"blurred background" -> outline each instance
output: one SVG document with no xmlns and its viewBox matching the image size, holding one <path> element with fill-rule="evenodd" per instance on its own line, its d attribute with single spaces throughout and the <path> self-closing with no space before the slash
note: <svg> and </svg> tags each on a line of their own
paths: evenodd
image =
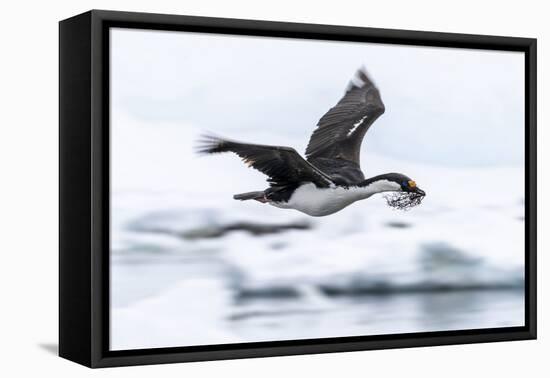
<svg viewBox="0 0 550 378">
<path fill-rule="evenodd" d="M 523 325 L 524 212 L 523 57 L 521 53 L 240 37 L 115 29 L 111 34 L 111 218 L 111 349 L 126 349 L 479 328 Z M 250 142 L 293 146 L 302 153 L 319 118 L 338 101 L 355 70 L 364 64 L 380 89 L 387 111 L 370 129 L 363 144 L 362 167 L 367 177 L 392 171 L 407 174 L 428 194 L 421 206 L 404 213 L 390 209 L 380 195 L 355 204 L 329 217 L 317 218 L 256 203 L 233 201 L 232 194 L 266 188 L 265 178 L 232 155 L 198 157 L 193 154 L 193 142 L 204 131 Z"/>
</svg>

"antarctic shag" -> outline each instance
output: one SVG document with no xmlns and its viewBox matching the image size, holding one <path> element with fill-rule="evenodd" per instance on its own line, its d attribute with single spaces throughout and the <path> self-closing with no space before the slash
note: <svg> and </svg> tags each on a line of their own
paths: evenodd
<svg viewBox="0 0 550 378">
<path fill-rule="evenodd" d="M 311 216 L 326 216 L 339 211 L 354 202 L 382 192 L 393 192 L 392 197 L 387 197 L 388 205 L 398 208 L 405 209 L 419 204 L 426 193 L 416 186 L 415 182 L 405 175 L 397 173 L 389 173 L 366 179 L 360 168 L 360 151 L 363 138 L 368 129 L 385 110 L 379 91 L 368 76 L 364 68 L 360 68 L 350 82 L 342 99 L 321 118 L 309 141 L 304 158 L 294 149 L 290 147 L 250 144 L 212 136 L 204 136 L 198 148 L 199 153 L 211 153 L 232 152 L 238 155 L 248 165 L 268 176 L 269 188 L 263 191 L 257 191 L 233 195 L 236 200 L 254 200 L 281 208 L 295 209 Z"/>
</svg>

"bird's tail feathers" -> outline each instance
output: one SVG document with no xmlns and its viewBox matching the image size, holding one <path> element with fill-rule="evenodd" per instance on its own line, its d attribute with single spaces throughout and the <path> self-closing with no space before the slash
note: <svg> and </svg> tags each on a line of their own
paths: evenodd
<svg viewBox="0 0 550 378">
<path fill-rule="evenodd" d="M 255 191 L 251 192 L 237 194 L 232 197 L 236 200 L 240 200 L 242 201 L 249 200 L 253 199 L 262 202 L 266 202 L 265 195 L 264 191 Z"/>
</svg>

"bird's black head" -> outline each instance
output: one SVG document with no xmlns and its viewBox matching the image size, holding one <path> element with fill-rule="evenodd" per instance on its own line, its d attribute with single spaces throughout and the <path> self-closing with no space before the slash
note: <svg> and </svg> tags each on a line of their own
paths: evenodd
<svg viewBox="0 0 550 378">
<path fill-rule="evenodd" d="M 377 180 L 381 180 L 384 179 L 396 184 L 400 186 L 399 187 L 398 191 L 409 193 L 415 193 L 422 196 L 425 196 L 425 192 L 419 188 L 414 180 L 407 176 L 399 173 L 390 173 L 382 175 L 376 177 Z"/>
<path fill-rule="evenodd" d="M 385 197 L 387 204 L 391 207 L 402 210 L 407 210 L 420 204 L 425 197 L 426 193 L 417 186 L 416 182 L 407 176 L 397 173 L 391 173 L 382 175 L 377 178 L 379 180 L 386 180 L 394 185 L 395 185 L 396 190 Z"/>
</svg>

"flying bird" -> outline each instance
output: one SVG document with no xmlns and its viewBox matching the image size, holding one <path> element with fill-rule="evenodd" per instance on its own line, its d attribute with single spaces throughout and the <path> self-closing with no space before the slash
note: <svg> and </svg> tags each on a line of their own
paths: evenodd
<svg viewBox="0 0 550 378">
<path fill-rule="evenodd" d="M 269 187 L 262 191 L 256 191 L 233 195 L 235 200 L 254 200 L 285 209 L 294 209 L 311 216 L 326 216 L 337 212 L 357 201 L 368 198 L 377 193 L 389 192 L 388 205 L 398 208 L 405 209 L 418 205 L 426 194 L 412 179 L 401 173 L 388 173 L 366 179 L 360 167 L 360 153 L 362 141 L 368 129 L 385 110 L 379 91 L 369 77 L 363 66 L 356 73 L 348 85 L 345 93 L 341 100 L 320 119 L 310 138 L 304 158 L 294 148 L 288 147 L 245 143 L 210 135 L 204 135 L 198 146 L 198 153 L 211 154 L 229 152 L 235 153 L 249 166 L 268 176 Z"/>
</svg>

